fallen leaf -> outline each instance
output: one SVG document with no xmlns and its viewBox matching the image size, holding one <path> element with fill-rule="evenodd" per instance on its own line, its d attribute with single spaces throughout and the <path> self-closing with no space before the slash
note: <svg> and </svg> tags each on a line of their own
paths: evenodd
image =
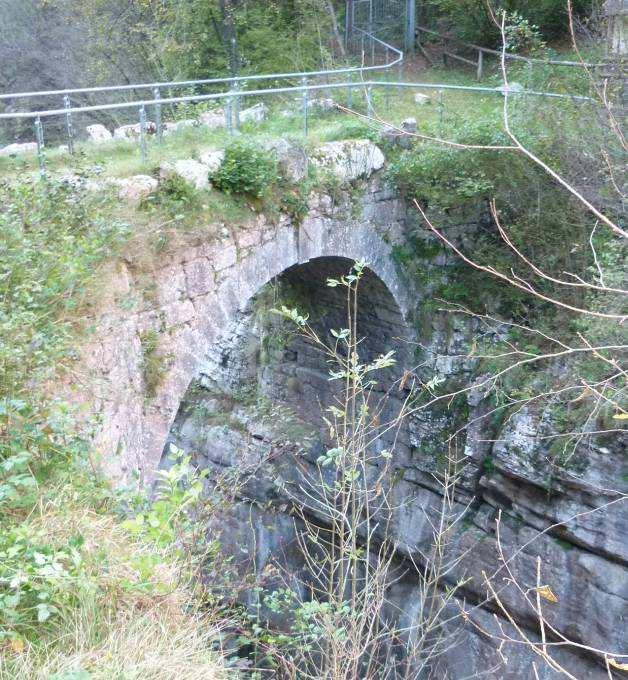
<svg viewBox="0 0 628 680">
<path fill-rule="evenodd" d="M 624 412 L 624 413 L 615 414 L 613 415 L 613 419 L 618 420 L 628 420 L 628 413 Z"/>
<path fill-rule="evenodd" d="M 614 668 L 625 671 L 628 671 L 628 663 L 620 663 L 615 660 L 616 659 L 610 658 L 608 660 L 607 658 L 608 664 L 608 665 Z"/>
</svg>

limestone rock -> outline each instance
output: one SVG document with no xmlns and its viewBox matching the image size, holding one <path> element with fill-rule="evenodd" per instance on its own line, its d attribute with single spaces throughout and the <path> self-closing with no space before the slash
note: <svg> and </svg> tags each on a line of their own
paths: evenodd
<svg viewBox="0 0 628 680">
<path fill-rule="evenodd" d="M 268 112 L 268 107 L 263 103 L 259 103 L 251 107 L 240 111 L 239 118 L 241 123 L 249 122 L 258 123 L 266 119 Z"/>
<path fill-rule="evenodd" d="M 517 82 L 511 82 L 506 85 L 502 85 L 496 88 L 495 89 L 501 92 L 504 96 L 507 94 L 514 94 L 518 93 L 523 92 L 525 88 L 521 84 Z"/>
<path fill-rule="evenodd" d="M 189 127 L 194 127 L 199 125 L 199 121 L 195 119 L 186 119 L 172 122 L 165 122 L 163 125 L 163 135 L 168 136 L 176 132 Z"/>
<path fill-rule="evenodd" d="M 210 174 L 216 172 L 219 168 L 225 156 L 224 151 L 213 149 L 208 149 L 201 152 L 199 156 L 201 163 L 206 167 Z"/>
<path fill-rule="evenodd" d="M 139 123 L 135 124 L 132 124 L 121 126 L 115 129 L 113 135 L 114 140 L 119 140 L 119 141 L 139 138 L 141 133 L 141 127 Z M 156 124 L 151 121 L 146 121 L 146 134 L 156 134 Z"/>
<path fill-rule="evenodd" d="M 109 142 L 113 139 L 113 135 L 104 125 L 100 124 L 94 124 L 86 127 L 86 131 L 90 141 L 96 144 L 101 144 Z"/>
<path fill-rule="evenodd" d="M 29 142 L 25 143 L 14 143 L 0 149 L 0 156 L 4 157 L 7 156 L 18 155 L 26 153 L 33 153 L 37 151 L 37 144 L 34 142 Z"/>
<path fill-rule="evenodd" d="M 369 140 L 348 140 L 346 141 L 328 142 L 318 148 L 312 158 L 312 162 L 322 169 L 330 172 L 342 182 L 352 181 L 360 177 L 369 177 L 373 172 L 382 168 L 385 161 L 384 155 L 376 145 Z"/>
<path fill-rule="evenodd" d="M 118 188 L 118 194 L 120 198 L 132 202 L 138 202 L 152 193 L 157 189 L 158 183 L 156 179 L 147 175 L 136 175 L 126 178 L 118 179 L 114 182 Z"/>
<path fill-rule="evenodd" d="M 381 131 L 380 136 L 382 140 L 405 149 L 411 148 L 414 139 L 411 135 L 417 132 L 417 122 L 415 118 L 410 117 L 401 122 L 399 126 L 399 129 L 385 126 Z"/>
<path fill-rule="evenodd" d="M 418 92 L 414 94 L 414 102 L 419 105 L 426 105 L 430 103 L 431 103 L 431 98 L 429 96 Z"/>
<path fill-rule="evenodd" d="M 225 111 L 219 108 L 218 110 L 201 113 L 198 119 L 199 124 L 213 130 L 226 127 Z"/>
<path fill-rule="evenodd" d="M 160 165 L 159 175 L 161 179 L 166 179 L 175 175 L 180 177 L 198 190 L 209 188 L 208 167 L 202 163 L 193 159 L 181 159 L 171 163 L 167 162 Z"/>
<path fill-rule="evenodd" d="M 308 159 L 304 150 L 298 143 L 284 138 L 280 138 L 267 141 L 263 143 L 264 148 L 269 151 L 274 152 L 277 158 L 279 170 L 283 177 L 291 182 L 296 183 L 300 182 L 307 176 L 308 166 Z"/>
</svg>

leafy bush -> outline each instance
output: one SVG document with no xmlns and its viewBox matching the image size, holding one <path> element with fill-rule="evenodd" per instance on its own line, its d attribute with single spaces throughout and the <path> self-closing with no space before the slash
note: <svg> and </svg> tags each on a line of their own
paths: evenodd
<svg viewBox="0 0 628 680">
<path fill-rule="evenodd" d="M 229 145 L 225 151 L 225 156 L 220 167 L 212 176 L 212 182 L 219 189 L 227 193 L 241 194 L 253 198 L 261 198 L 268 193 L 278 180 L 277 164 L 272 155 L 259 146 L 247 141 L 237 140 Z"/>
<path fill-rule="evenodd" d="M 0 184 L 0 345 L 0 364 L 2 368 L 0 395 L 13 395 L 23 388 L 27 380 L 32 383 L 56 362 L 62 362 L 71 350 L 71 335 L 78 307 L 84 299 L 87 283 L 92 280 L 97 264 L 116 252 L 130 231 L 128 225 L 111 217 L 111 203 L 108 197 L 72 187 L 53 179 L 29 180 Z"/>
<path fill-rule="evenodd" d="M 430 0 L 430 8 L 433 18 L 446 16 L 460 39 L 489 47 L 498 47 L 501 42 L 499 31 L 492 20 L 483 0 Z M 527 0 L 499 0 L 491 3 L 494 10 L 505 10 L 511 17 L 511 25 L 518 26 L 520 31 L 529 34 L 533 26 L 538 26 L 541 36 L 548 41 L 559 38 L 568 32 L 567 3 L 563 0 L 536 0 L 532 3 Z M 573 0 L 573 10 L 577 15 L 584 16 L 591 10 L 591 0 Z M 512 49 L 522 49 L 536 46 L 523 43 L 524 44 L 513 43 Z M 518 32 L 515 27 L 510 31 Z"/>
</svg>

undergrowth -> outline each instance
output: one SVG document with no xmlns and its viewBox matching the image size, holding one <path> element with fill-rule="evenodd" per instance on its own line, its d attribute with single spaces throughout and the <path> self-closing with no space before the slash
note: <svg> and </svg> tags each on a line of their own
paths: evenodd
<svg viewBox="0 0 628 680">
<path fill-rule="evenodd" d="M 89 312 L 99 264 L 116 257 L 130 239 L 130 224 L 115 217 L 111 197 L 74 188 L 46 177 L 36 182 L 27 179 L 0 186 L 0 487 L 0 678 L 49 680 L 146 679 L 220 677 L 222 665 L 216 650 L 217 624 L 198 605 L 204 601 L 191 582 L 190 554 L 183 552 L 181 538 L 188 530 L 183 509 L 197 503 L 200 482 L 180 454 L 158 485 L 156 498 L 150 503 L 124 491 L 114 492 L 95 470 L 88 442 L 89 426 L 71 407 L 51 398 L 49 386 L 71 368 L 82 326 L 79 320 Z"/>
</svg>

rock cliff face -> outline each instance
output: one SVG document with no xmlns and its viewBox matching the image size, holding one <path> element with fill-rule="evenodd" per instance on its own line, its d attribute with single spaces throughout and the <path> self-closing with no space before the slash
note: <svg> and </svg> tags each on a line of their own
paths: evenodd
<svg viewBox="0 0 628 680">
<path fill-rule="evenodd" d="M 409 230 L 404 207 L 376 178 L 364 181 L 362 198 L 313 196 L 310 213 L 299 228 L 285 221 L 273 226 L 261 218 L 247 230 L 170 254 L 153 275 L 154 295 L 132 310 L 116 304 L 100 317 L 99 343 L 90 360 L 101 374 L 99 403 L 107 424 L 99 438 L 114 474 L 125 476 L 135 467 L 149 478 L 165 439 L 190 452 L 199 466 L 210 469 L 209 483 L 231 471 L 242 478 L 234 503 L 221 523 L 221 546 L 239 571 L 269 576 L 264 584 L 272 590 L 274 565 L 303 574 L 292 507 L 304 498 L 304 480 L 310 478 L 326 445 L 320 414 L 335 398 L 324 357 L 268 311 L 282 302 L 307 312 L 320 333 L 343 327 L 344 303 L 337 290 L 325 286 L 326 278 L 347 272 L 351 260 L 363 258 L 371 263 L 360 299 L 358 333 L 366 338 L 362 350 L 367 357 L 395 349 L 399 363 L 381 378 L 381 395 L 394 384 L 385 412 L 395 412 L 411 387 L 395 383 L 406 369 L 453 386 L 475 385 L 456 399 L 418 408 L 400 430 L 377 446 L 395 448 L 391 464 L 396 504 L 389 520 L 401 575 L 388 594 L 401 622 L 410 625 L 417 614 L 417 574 L 433 534 L 430 520 L 442 505 L 442 488 L 436 479 L 450 438 L 464 464 L 455 498 L 455 508 L 465 512 L 449 548 L 466 557 L 445 579 L 450 584 L 465 580 L 447 610 L 453 615 L 468 610 L 468 621 L 455 620 L 456 643 L 431 666 L 432 678 L 559 678 L 522 644 L 506 644 L 498 655 L 496 641 L 481 631 L 521 639 L 512 623 L 536 642 L 539 634 L 535 612 L 507 579 L 514 578 L 526 589 L 537 586 L 537 556 L 542 562 L 542 583 L 549 585 L 557 601 L 543 603 L 547 624 L 564 636 L 583 646 L 580 653 L 558 649 L 556 656 L 577 678 L 608 678 L 607 673 L 585 646 L 622 652 L 627 596 L 626 507 L 611 490 L 621 484 L 626 442 L 615 436 L 604 449 L 583 437 L 566 467 L 551 464 L 549 447 L 560 430 L 550 409 L 533 404 L 509 411 L 509 418 L 494 419 L 485 381 L 468 349 L 479 330 L 472 323 L 423 309 L 431 291 L 430 272 L 449 263 L 442 255 L 424 260 L 424 286 L 411 285 L 393 260 L 394 248 L 403 246 Z M 151 329 L 159 334 L 165 373 L 153 398 L 146 399 L 142 363 L 142 334 Z M 492 575 L 504 607 L 514 616 L 511 623 L 487 601 L 482 573 Z M 117 300 L 130 299 L 137 291 L 139 283 L 129 270 L 117 274 Z M 473 231 L 473 223 L 457 225 L 462 239 Z M 495 533 L 500 516 L 500 542 Z"/>
</svg>

